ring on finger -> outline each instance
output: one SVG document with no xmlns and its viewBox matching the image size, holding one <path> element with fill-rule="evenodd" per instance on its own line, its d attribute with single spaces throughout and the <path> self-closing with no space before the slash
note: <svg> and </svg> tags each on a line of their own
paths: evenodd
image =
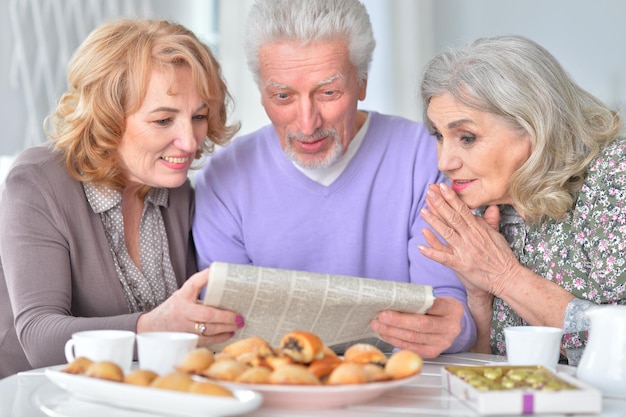
<svg viewBox="0 0 626 417">
<path fill-rule="evenodd" d="M 194 327 L 195 327 L 196 334 L 197 333 L 202 336 L 204 336 L 204 332 L 206 331 L 207 327 L 205 323 L 200 322 L 196 322 Z"/>
</svg>

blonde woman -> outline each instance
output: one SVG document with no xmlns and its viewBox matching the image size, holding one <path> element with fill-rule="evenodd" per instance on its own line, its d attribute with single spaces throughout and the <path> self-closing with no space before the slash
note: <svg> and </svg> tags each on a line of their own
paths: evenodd
<svg viewBox="0 0 626 417">
<path fill-rule="evenodd" d="M 227 107 L 230 99 L 218 64 L 208 48 L 183 26 L 165 21 L 119 20 L 96 28 L 78 49 L 68 65 L 69 88 L 49 119 L 49 143 L 28 149 L 20 155 L 8 175 L 0 203 L 0 378 L 21 371 L 65 362 L 63 347 L 73 332 L 89 329 L 170 330 L 201 333 L 200 344 L 226 341 L 244 321 L 237 314 L 208 307 L 195 302 L 209 272 L 198 272 L 190 232 L 194 200 L 187 173 L 195 160 L 231 138 L 239 126 L 227 125 Z"/>
</svg>

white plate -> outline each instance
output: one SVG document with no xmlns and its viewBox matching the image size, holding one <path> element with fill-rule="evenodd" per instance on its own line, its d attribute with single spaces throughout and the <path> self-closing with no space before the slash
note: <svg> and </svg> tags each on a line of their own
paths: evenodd
<svg viewBox="0 0 626 417">
<path fill-rule="evenodd" d="M 236 398 L 223 397 L 188 393 L 138 386 L 61 372 L 58 367 L 45 369 L 46 376 L 54 383 L 79 399 L 91 401 L 116 407 L 161 414 L 169 414 L 182 417 L 187 416 L 193 417 L 208 416 L 228 416 L 242 414 L 253 410 L 259 407 L 263 400 L 262 396 L 248 388 L 232 390 Z"/>
<path fill-rule="evenodd" d="M 235 390 L 240 389 L 249 389 L 261 393 L 263 397 L 263 407 L 284 408 L 307 410 L 334 408 L 366 402 L 374 399 L 390 389 L 415 382 L 421 375 L 416 375 L 406 378 L 390 381 L 348 385 L 301 386 L 289 385 L 249 384 L 220 381 L 223 385 Z"/>
</svg>

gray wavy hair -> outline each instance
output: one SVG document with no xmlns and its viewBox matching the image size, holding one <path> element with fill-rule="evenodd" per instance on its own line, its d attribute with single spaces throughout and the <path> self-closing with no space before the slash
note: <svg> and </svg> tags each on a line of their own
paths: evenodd
<svg viewBox="0 0 626 417">
<path fill-rule="evenodd" d="M 510 191 L 515 206 L 529 223 L 538 223 L 547 216 L 560 221 L 573 206 L 577 195 L 584 182 L 588 166 L 604 147 L 620 134 L 621 122 L 620 116 L 591 94 L 577 85 L 565 71 L 553 55 L 540 45 L 522 36 L 497 36 L 488 38 L 481 38 L 469 45 L 450 49 L 435 56 L 426 67 L 421 86 L 421 94 L 425 123 L 430 125 L 426 114 L 430 98 L 447 93 L 466 106 L 496 115 L 530 135 L 532 152 L 528 160 L 510 178 Z"/>
<path fill-rule="evenodd" d="M 248 65 L 257 83 L 259 82 L 259 49 L 265 44 L 278 41 L 287 40 L 309 44 L 314 42 L 343 37 L 347 42 L 350 53 L 350 58 L 353 65 L 359 69 L 359 83 L 366 81 L 375 46 L 375 42 L 368 13 L 363 4 L 357 0 L 257 0 L 248 14 L 247 28 L 244 40 L 244 46 Z"/>
</svg>

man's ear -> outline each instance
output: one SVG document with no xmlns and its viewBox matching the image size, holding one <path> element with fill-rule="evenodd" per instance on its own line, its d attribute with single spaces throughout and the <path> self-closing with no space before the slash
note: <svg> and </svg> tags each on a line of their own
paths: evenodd
<svg viewBox="0 0 626 417">
<path fill-rule="evenodd" d="M 361 81 L 361 83 L 359 93 L 359 98 L 358 96 L 359 101 L 363 101 L 365 99 L 366 95 L 367 82 L 367 78 Z"/>
</svg>

